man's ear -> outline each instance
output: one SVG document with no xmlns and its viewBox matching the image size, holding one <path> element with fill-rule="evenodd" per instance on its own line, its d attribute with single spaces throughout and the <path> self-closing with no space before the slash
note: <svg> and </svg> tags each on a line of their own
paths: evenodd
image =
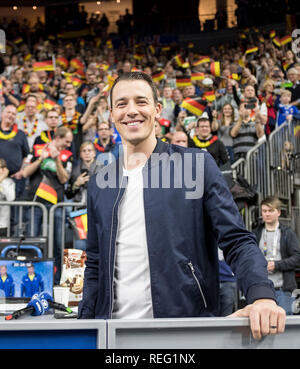
<svg viewBox="0 0 300 369">
<path fill-rule="evenodd" d="M 162 110 L 162 105 L 161 103 L 157 103 L 156 108 L 156 113 L 155 117 L 156 119 L 160 119 L 161 114 Z"/>
</svg>

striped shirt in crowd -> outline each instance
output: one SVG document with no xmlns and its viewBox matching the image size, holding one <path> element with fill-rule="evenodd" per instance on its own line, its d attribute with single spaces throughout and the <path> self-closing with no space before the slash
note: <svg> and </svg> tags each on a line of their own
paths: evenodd
<svg viewBox="0 0 300 369">
<path fill-rule="evenodd" d="M 237 136 L 233 138 L 233 149 L 235 158 L 239 159 L 237 158 L 245 157 L 248 151 L 254 146 L 255 146 L 258 140 L 256 132 L 255 122 L 254 122 L 250 120 L 250 121 L 246 123 L 242 122 L 239 132 Z"/>
</svg>

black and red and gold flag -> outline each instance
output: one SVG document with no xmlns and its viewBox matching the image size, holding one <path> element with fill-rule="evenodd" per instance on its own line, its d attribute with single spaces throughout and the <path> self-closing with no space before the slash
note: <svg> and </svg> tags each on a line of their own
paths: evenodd
<svg viewBox="0 0 300 369">
<path fill-rule="evenodd" d="M 197 116 L 201 116 L 204 111 L 206 107 L 207 103 L 208 102 L 204 100 L 200 97 L 195 97 L 188 97 L 184 99 L 181 105 L 181 107 L 187 110 L 191 113 Z"/>
</svg>

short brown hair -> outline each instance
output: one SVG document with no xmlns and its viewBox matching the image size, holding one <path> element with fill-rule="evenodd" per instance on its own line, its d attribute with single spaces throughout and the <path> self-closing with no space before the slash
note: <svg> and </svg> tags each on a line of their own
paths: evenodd
<svg viewBox="0 0 300 369">
<path fill-rule="evenodd" d="M 97 130 L 98 130 L 101 124 L 106 124 L 110 130 L 112 127 L 109 121 L 100 121 L 102 122 L 97 122 Z"/>
<path fill-rule="evenodd" d="M 5 160 L 6 159 L 0 158 L 0 168 L 7 168 L 7 164 Z"/>
<path fill-rule="evenodd" d="M 93 151 L 97 151 L 95 149 L 95 147 L 92 141 L 84 141 L 80 146 L 80 152 L 87 146 L 91 146 L 93 149 Z"/>
<path fill-rule="evenodd" d="M 112 108 L 112 100 L 113 90 L 116 84 L 121 81 L 134 81 L 141 80 L 147 82 L 150 87 L 151 88 L 155 105 L 159 102 L 158 101 L 157 89 L 151 77 L 147 74 L 143 72 L 128 72 L 120 75 L 115 81 L 110 91 L 110 104 Z"/>
<path fill-rule="evenodd" d="M 71 133 L 72 135 L 72 130 L 69 128 L 62 125 L 60 126 L 56 129 L 56 130 L 54 134 L 54 138 L 59 137 L 59 138 L 63 138 L 68 134 L 66 133 Z"/>
<path fill-rule="evenodd" d="M 269 196 L 265 198 L 261 201 L 261 206 L 264 205 L 265 205 L 278 210 L 280 211 L 281 209 L 282 203 L 279 199 L 278 197 L 274 196 Z"/>
<path fill-rule="evenodd" d="M 53 108 L 49 110 L 47 109 L 46 108 L 44 115 L 45 113 L 45 118 L 47 118 L 49 114 L 49 113 L 54 112 L 59 115 L 57 111 L 58 110 L 56 110 Z"/>
</svg>

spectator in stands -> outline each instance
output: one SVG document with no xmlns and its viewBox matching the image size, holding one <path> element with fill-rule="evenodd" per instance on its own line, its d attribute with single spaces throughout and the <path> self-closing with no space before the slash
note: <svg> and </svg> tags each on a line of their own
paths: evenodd
<svg viewBox="0 0 300 369">
<path fill-rule="evenodd" d="M 274 82 L 270 79 L 264 81 L 261 88 L 259 96 L 258 96 L 260 103 L 265 103 L 267 107 L 267 121 L 265 125 L 265 131 L 266 135 L 268 135 L 275 129 L 276 125 L 276 108 L 275 106 L 276 96 L 274 92 L 275 86 Z"/>
<path fill-rule="evenodd" d="M 169 135 L 167 136 L 165 135 L 163 131 L 164 131 L 164 127 L 162 126 L 158 120 L 156 120 L 154 124 L 155 128 L 155 134 L 156 138 L 158 138 L 164 142 L 169 142 Z"/>
<path fill-rule="evenodd" d="M 11 104 L 17 107 L 19 106 L 20 102 L 20 97 L 13 89 L 12 82 L 8 79 L 7 79 L 2 82 L 3 84 L 2 91 L 2 95 L 4 99 L 4 106 L 11 105 Z"/>
<path fill-rule="evenodd" d="M 236 273 L 250 304 L 243 309 L 234 313 L 233 317 L 248 316 L 254 339 L 260 339 L 262 335 L 280 333 L 285 329 L 285 311 L 276 305 L 273 284 L 267 279 L 266 262 L 257 248 L 254 236 L 246 230 L 224 180 L 213 158 L 207 153 L 164 143 L 155 138 L 154 122 L 159 118 L 162 107 L 158 100 L 155 87 L 150 77 L 144 73 L 134 72 L 119 76 L 110 92 L 112 117 L 122 138 L 122 143 L 127 150 L 119 165 L 105 167 L 92 177 L 89 183 L 88 200 L 88 229 L 87 258 L 84 280 L 83 298 L 78 309 L 78 317 L 82 319 L 102 318 L 125 319 L 210 316 L 218 312 L 218 269 L 217 244 L 223 249 L 226 260 Z M 160 173 L 163 167 L 156 154 L 163 154 L 167 167 L 179 167 L 187 151 L 192 159 L 191 170 L 196 172 L 196 153 L 202 161 L 201 176 L 195 181 L 203 184 L 200 196 L 189 200 L 184 187 L 165 188 L 159 176 L 154 189 L 143 185 L 144 174 Z M 106 183 L 111 174 L 116 181 L 113 189 Z M 118 247 L 110 249 L 109 240 Z M 123 177 L 129 177 L 124 186 Z M 128 258 L 128 246 L 132 253 Z M 109 271 L 115 271 L 108 279 Z M 184 173 L 178 173 L 178 178 L 182 177 Z M 168 216 L 159 217 L 162 212 Z M 155 280 L 154 275 L 158 277 L 159 283 Z M 107 226 L 110 232 L 104 232 Z"/>
<path fill-rule="evenodd" d="M 35 72 L 31 72 L 28 79 L 28 86 L 24 86 L 26 87 L 22 92 L 22 98 L 25 99 L 30 93 L 30 95 L 34 95 L 37 97 L 38 103 L 40 103 L 45 99 L 46 95 L 41 84 L 38 76 Z"/>
<path fill-rule="evenodd" d="M 86 141 L 81 144 L 80 151 L 80 160 L 78 164 L 73 167 L 70 179 L 69 178 L 68 186 L 65 192 L 68 199 L 71 199 L 76 202 L 81 202 L 86 203 L 86 198 L 87 184 L 90 178 L 96 171 L 96 150 L 93 143 L 88 141 Z"/>
<path fill-rule="evenodd" d="M 166 85 L 163 89 L 163 95 L 161 99 L 161 102 L 163 107 L 161 117 L 170 121 L 171 123 L 171 127 L 174 127 L 175 120 L 174 111 L 175 107 L 175 103 L 172 98 L 172 94 L 173 92 L 171 87 Z"/>
<path fill-rule="evenodd" d="M 12 105 L 8 105 L 2 112 L 2 118 L 0 128 L 0 157 L 4 159 L 6 162 L 10 177 L 15 181 L 16 187 L 16 199 L 20 199 L 23 194 L 25 187 L 25 183 L 23 179 L 23 171 L 22 167 L 26 158 L 29 153 L 29 148 L 25 133 L 19 129 L 16 123 L 17 112 L 16 107 Z"/>
<path fill-rule="evenodd" d="M 178 115 L 181 110 L 181 104 L 183 100 L 183 97 L 182 92 L 179 88 L 175 88 L 173 89 L 172 98 L 173 100 L 175 105 L 174 108 L 174 117 L 175 119 L 178 118 Z"/>
<path fill-rule="evenodd" d="M 286 66 L 286 71 L 287 71 L 291 68 L 295 67 L 295 64 L 300 61 L 298 57 L 294 54 L 292 50 L 288 49 L 284 54 L 283 58 L 281 59 L 285 62 Z"/>
<path fill-rule="evenodd" d="M 230 133 L 231 129 L 232 129 L 235 122 L 235 118 L 234 109 L 231 104 L 225 103 L 221 110 L 221 116 L 219 120 L 217 119 L 218 115 L 216 109 L 212 113 L 213 119 L 211 127 L 213 132 L 217 132 L 219 138 L 226 148 L 231 162 L 232 163 L 234 162 L 233 139 Z"/>
<path fill-rule="evenodd" d="M 11 80 L 13 89 L 15 94 L 20 97 L 22 92 L 22 88 L 25 81 L 24 79 L 23 72 L 22 68 L 17 68 L 12 74 L 11 78 L 9 79 Z"/>
<path fill-rule="evenodd" d="M 79 156 L 79 152 L 80 146 L 83 141 L 83 128 L 81 120 L 81 113 L 76 110 L 76 100 L 74 96 L 70 95 L 66 95 L 63 100 L 63 104 L 64 110 L 60 117 L 60 122 L 63 126 L 71 129 L 74 138 L 72 144 L 71 150 L 74 156 L 75 162 Z"/>
<path fill-rule="evenodd" d="M 287 76 L 288 80 L 292 83 L 292 86 L 286 88 L 288 89 L 292 92 L 291 101 L 292 104 L 297 106 L 300 105 L 300 86 L 298 70 L 295 68 L 289 68 L 287 72 Z"/>
<path fill-rule="evenodd" d="M 295 270 L 300 267 L 300 244 L 296 234 L 291 228 L 286 226 L 279 221 L 282 204 L 278 197 L 271 196 L 264 198 L 261 202 L 261 210 L 263 223 L 253 230 L 257 240 L 260 249 L 268 263 L 267 267 L 269 275 L 269 279 L 273 281 L 275 288 L 276 296 L 278 305 L 284 308 L 288 315 L 292 315 L 292 303 L 294 299 L 291 296 L 292 292 L 298 287 L 295 278 Z"/>
<path fill-rule="evenodd" d="M 247 86 L 252 86 L 254 87 L 257 83 L 256 77 L 253 75 L 252 74 L 249 68 L 245 67 L 244 69 L 243 67 L 240 85 L 243 90 L 244 88 L 244 94 L 247 94 L 246 91 L 245 92 Z"/>
<path fill-rule="evenodd" d="M 85 104 L 86 106 L 84 99 L 80 96 L 77 95 L 75 87 L 74 88 L 73 83 L 69 82 L 66 82 L 64 86 L 64 91 L 65 95 L 59 99 L 58 100 L 58 104 L 63 105 L 63 97 L 67 96 L 68 95 L 74 96 L 76 99 L 76 111 L 81 112 L 79 113 L 83 114 L 85 110 Z"/>
<path fill-rule="evenodd" d="M 281 168 L 285 170 L 287 170 L 291 169 L 294 152 L 294 145 L 288 140 L 284 142 L 284 145 L 280 155 L 281 161 Z"/>
<path fill-rule="evenodd" d="M 16 120 L 18 127 L 18 129 L 22 130 L 25 134 L 28 142 L 29 149 L 31 150 L 35 139 L 37 137 L 41 134 L 41 132 L 48 129 L 43 117 L 39 112 L 38 114 L 37 106 L 38 102 L 36 97 L 33 95 L 28 95 L 26 98 L 25 109 L 24 107 L 24 112 L 19 113 Z"/>
<path fill-rule="evenodd" d="M 15 293 L 15 286 L 13 278 L 11 275 L 7 273 L 7 266 L 5 265 L 1 265 L 0 268 L 0 290 L 2 290 L 4 291 L 4 295 L 6 298 L 9 297 L 14 297 Z"/>
<path fill-rule="evenodd" d="M 256 110 L 259 113 L 256 115 L 257 119 L 256 121 L 251 120 L 251 110 L 245 102 L 241 102 L 239 109 L 239 118 L 232 128 L 230 134 L 233 138 L 233 145 L 234 157 L 236 161 L 240 158 L 245 158 L 247 153 L 251 148 L 257 144 L 258 140 L 264 136 L 264 128 L 260 120 L 260 115 L 257 107 Z"/>
<path fill-rule="evenodd" d="M 298 119 L 300 119 L 300 113 L 296 106 L 292 104 L 291 103 L 292 92 L 291 91 L 286 89 L 282 89 L 280 93 L 280 105 L 279 103 L 278 108 L 277 125 L 278 127 L 287 121 L 291 121 L 293 118 Z"/>
<path fill-rule="evenodd" d="M 15 184 L 12 179 L 8 177 L 9 173 L 6 163 L 5 159 L 0 158 L 0 201 L 15 201 Z M 10 210 L 9 206 L 0 205 L 0 236 L 8 237 L 7 231 L 9 226 L 10 218 Z"/>
<path fill-rule="evenodd" d="M 190 84 L 189 86 L 185 86 L 182 91 L 183 99 L 188 98 L 186 97 L 191 97 L 195 96 L 196 92 L 196 88 L 194 84 Z"/>
<path fill-rule="evenodd" d="M 234 108 L 237 113 L 238 109 L 238 105 L 236 101 L 234 93 L 238 96 L 239 100 L 240 98 L 241 100 L 242 96 L 238 83 L 238 82 L 232 79 L 227 79 L 226 84 L 226 88 L 223 90 L 218 90 L 216 93 L 216 100 L 213 101 L 212 108 L 220 112 L 225 104 L 229 104 Z M 235 88 L 235 91 L 232 89 Z"/>
<path fill-rule="evenodd" d="M 96 157 L 99 164 L 109 163 L 112 161 L 117 159 L 119 155 L 119 144 L 116 143 L 112 136 L 113 131 L 109 122 L 103 121 L 97 124 L 97 133 L 94 142 L 94 146 L 96 150 Z"/>
<path fill-rule="evenodd" d="M 198 118 L 194 136 L 193 139 L 195 147 L 201 148 L 203 150 L 208 151 L 212 155 L 216 162 L 219 167 L 223 166 L 229 161 L 229 157 L 226 149 L 222 141 L 218 137 L 217 135 L 212 135 L 211 130 L 211 124 L 208 117 L 207 113 L 203 113 L 203 115 Z"/>
<path fill-rule="evenodd" d="M 187 114 L 186 110 L 182 108 L 179 112 L 177 117 L 175 129 L 177 131 L 182 131 L 185 124 L 185 119 L 187 118 Z"/>
<path fill-rule="evenodd" d="M 37 156 L 39 156 L 41 152 L 45 145 L 49 144 L 54 138 L 55 132 L 59 124 L 59 115 L 55 109 L 51 109 L 53 110 L 47 110 L 45 113 L 45 122 L 47 125 L 47 130 L 41 132 L 41 135 L 37 137 L 36 138 L 33 145 L 33 153 L 29 155 L 28 160 L 29 161 L 31 160 L 32 156 L 32 155 Z"/>
<path fill-rule="evenodd" d="M 72 131 L 66 127 L 62 126 L 57 128 L 52 141 L 45 144 L 43 148 L 34 152 L 30 163 L 24 169 L 24 176 L 29 177 L 28 196 L 29 201 L 35 200 L 43 203 L 49 209 L 58 202 L 63 202 L 64 198 L 64 186 L 67 182 L 71 174 L 73 157 L 72 152 L 67 149 L 71 146 L 73 136 Z M 55 284 L 59 284 L 61 271 L 61 252 L 62 218 L 62 209 L 58 208 L 55 213 L 54 222 L 54 250 L 55 264 L 57 271 L 55 275 Z M 42 222 L 42 212 L 40 208 L 36 208 L 34 214 L 34 234 L 39 236 Z M 51 188 L 50 192 L 51 196 L 48 196 L 48 190 L 46 195 L 37 191 L 44 183 Z"/>
<path fill-rule="evenodd" d="M 87 104 L 91 98 L 96 94 L 95 91 L 97 88 L 97 77 L 93 70 L 88 68 L 85 74 L 86 78 L 86 83 L 83 83 L 80 87 L 77 92 L 79 96 L 80 96 L 84 99 Z"/>
<path fill-rule="evenodd" d="M 250 113 L 250 118 L 254 120 L 255 120 L 259 119 L 264 126 L 266 124 L 268 115 L 267 106 L 265 102 L 263 102 L 260 104 L 258 99 L 256 96 L 256 92 L 254 86 L 250 85 L 246 85 L 244 91 L 242 101 L 246 102 L 251 110 Z"/>
<path fill-rule="evenodd" d="M 172 144 L 178 145 L 184 147 L 188 147 L 188 137 L 186 133 L 182 131 L 176 131 L 172 134 L 171 143 Z"/>
<path fill-rule="evenodd" d="M 101 96 L 98 101 L 100 101 L 99 102 L 96 113 L 97 113 L 98 123 L 100 123 L 104 121 L 106 122 L 110 122 L 110 112 L 108 102 L 106 97 L 105 96 Z"/>
<path fill-rule="evenodd" d="M 74 202 L 84 203 L 83 207 L 86 207 L 87 192 L 88 182 L 92 175 L 96 173 L 97 167 L 95 157 L 96 159 L 96 151 L 94 146 L 92 142 L 86 141 L 81 144 L 80 150 L 80 161 L 72 170 L 71 176 L 65 193 L 67 199 L 72 199 L 73 203 Z M 80 239 L 75 241 L 74 248 L 85 250 L 86 248 L 86 239 Z"/>
</svg>

